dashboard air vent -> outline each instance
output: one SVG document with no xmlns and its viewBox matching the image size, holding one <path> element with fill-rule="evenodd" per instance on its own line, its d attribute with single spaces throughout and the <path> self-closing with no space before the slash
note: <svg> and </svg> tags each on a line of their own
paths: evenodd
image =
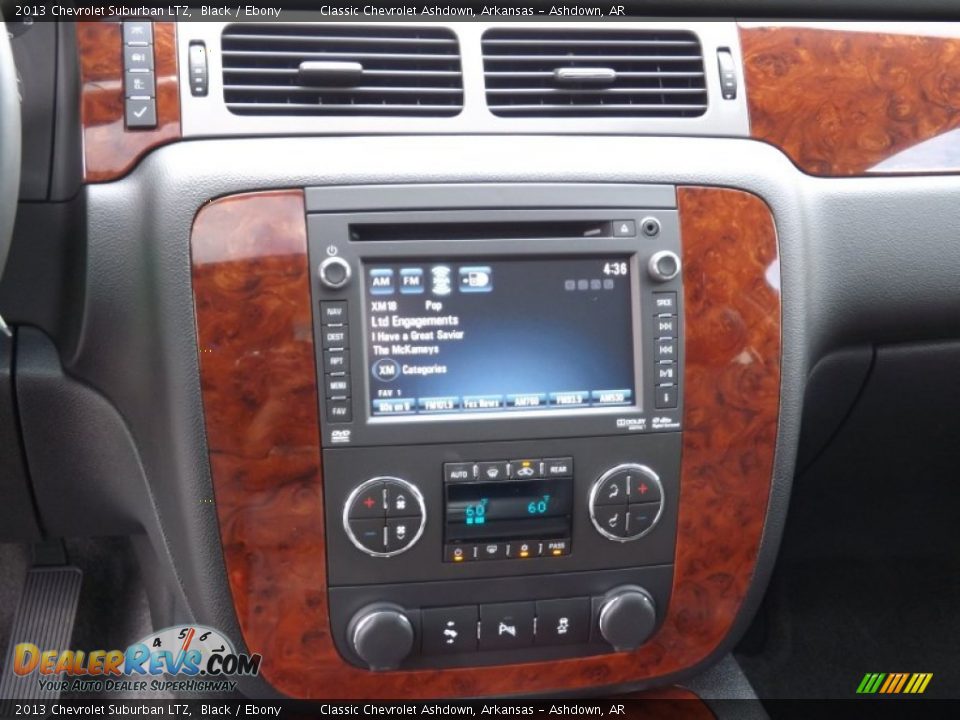
<svg viewBox="0 0 960 720">
<path fill-rule="evenodd" d="M 579 30 L 503 28 L 486 31 L 482 40 L 487 102 L 493 115 L 508 117 L 560 117 L 687 118 L 703 115 L 707 108 L 707 94 L 701 45 L 696 35 L 687 31 L 588 29 Z"/>
<path fill-rule="evenodd" d="M 244 23 L 227 25 L 222 34 L 223 85 L 225 106 L 234 114 L 269 116 L 454 116 L 462 110 L 463 88 L 458 42 L 452 31 L 442 28 L 313 24 Z"/>
</svg>

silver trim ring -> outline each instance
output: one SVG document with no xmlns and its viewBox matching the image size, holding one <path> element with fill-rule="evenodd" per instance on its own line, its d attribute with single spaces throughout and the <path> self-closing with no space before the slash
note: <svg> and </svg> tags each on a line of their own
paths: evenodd
<svg viewBox="0 0 960 720">
<path fill-rule="evenodd" d="M 348 538 L 355 547 L 371 557 L 387 558 L 395 556 L 407 551 L 417 543 L 423 534 L 425 528 L 427 516 L 424 498 L 416 486 L 403 479 L 392 476 L 377 476 L 362 483 L 351 492 L 344 504 L 342 514 L 342 524 Z M 358 496 L 372 485 L 388 481 L 396 483 L 404 487 L 416 501 L 420 509 L 421 520 L 419 528 L 411 541 L 401 548 L 390 552 L 379 552 L 373 551 L 361 544 L 353 533 L 349 523 L 349 511 Z M 388 518 L 384 516 L 384 528 Z"/>
<path fill-rule="evenodd" d="M 677 254 L 668 250 L 655 252 L 648 261 L 648 271 L 655 280 L 665 282 L 674 279 L 680 274 L 681 266 L 681 260 Z M 658 266 L 661 259 L 668 257 L 673 259 L 676 269 L 671 275 L 662 275 Z"/>
<path fill-rule="evenodd" d="M 596 530 L 603 536 L 612 541 L 623 543 L 639 539 L 650 533 L 657 525 L 663 514 L 666 498 L 664 489 L 658 475 L 652 469 L 647 466 L 635 463 L 624 463 L 611 468 L 605 472 L 592 485 L 589 497 L 588 506 L 591 521 Z M 606 480 L 615 474 L 624 470 L 632 470 L 644 475 L 660 489 L 660 500 L 657 514 L 649 527 L 639 534 L 623 537 L 610 533 L 601 526 L 595 515 L 597 493 Z M 628 503 L 623 504 L 624 509 L 628 509 Z"/>
<path fill-rule="evenodd" d="M 349 263 L 339 256 L 333 256 L 325 259 L 321 262 L 318 268 L 318 276 L 322 284 L 331 289 L 338 289 L 343 287 L 350 281 L 352 274 L 352 269 Z M 342 266 L 344 270 L 344 278 L 342 282 L 338 283 L 334 283 L 328 280 L 325 276 L 325 269 L 335 264 Z"/>
</svg>

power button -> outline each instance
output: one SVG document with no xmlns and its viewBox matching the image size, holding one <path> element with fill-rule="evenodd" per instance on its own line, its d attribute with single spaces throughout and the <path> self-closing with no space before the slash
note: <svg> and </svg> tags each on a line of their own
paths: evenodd
<svg viewBox="0 0 960 720">
<path fill-rule="evenodd" d="M 345 260 L 339 257 L 328 257 L 319 265 L 318 272 L 318 277 L 322 284 L 331 289 L 338 289 L 343 287 L 349 282 L 351 275 L 351 267 Z"/>
</svg>

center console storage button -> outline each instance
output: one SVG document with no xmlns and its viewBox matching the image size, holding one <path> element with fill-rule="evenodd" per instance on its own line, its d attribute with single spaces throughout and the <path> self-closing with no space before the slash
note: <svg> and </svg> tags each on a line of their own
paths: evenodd
<svg viewBox="0 0 960 720">
<path fill-rule="evenodd" d="M 568 599 L 544 600 L 536 601 L 536 630 L 535 641 L 537 645 L 560 645 L 584 643 L 589 642 L 591 610 L 590 598 L 570 598 Z"/>
<path fill-rule="evenodd" d="M 535 606 L 533 602 L 517 602 L 480 605 L 480 650 L 516 649 L 533 646 L 534 630 Z"/>
<path fill-rule="evenodd" d="M 478 612 L 477 605 L 447 608 L 430 608 L 422 610 L 422 632 L 423 640 L 422 651 L 424 655 L 462 653 L 475 651 L 477 647 L 477 634 Z"/>
</svg>

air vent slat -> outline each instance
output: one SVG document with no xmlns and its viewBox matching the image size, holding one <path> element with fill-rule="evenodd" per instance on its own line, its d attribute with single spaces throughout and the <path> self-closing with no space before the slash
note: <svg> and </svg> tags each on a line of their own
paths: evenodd
<svg viewBox="0 0 960 720">
<path fill-rule="evenodd" d="M 499 28 L 487 31 L 482 38 L 484 69 L 488 107 L 494 115 L 513 117 L 674 117 L 678 118 L 697 117 L 706 113 L 708 103 L 703 56 L 699 40 L 693 32 L 638 29 L 550 29 Z"/>
<path fill-rule="evenodd" d="M 460 114 L 463 106 L 463 83 L 458 41 L 448 28 L 430 27 L 340 25 L 299 23 L 294 25 L 259 23 L 227 25 L 222 34 L 223 90 L 226 107 L 235 114 L 276 116 L 289 115 L 344 116 L 419 116 L 442 117 Z M 304 64 L 318 61 L 344 62 L 358 68 L 351 77 L 319 76 L 315 69 Z"/>
</svg>

